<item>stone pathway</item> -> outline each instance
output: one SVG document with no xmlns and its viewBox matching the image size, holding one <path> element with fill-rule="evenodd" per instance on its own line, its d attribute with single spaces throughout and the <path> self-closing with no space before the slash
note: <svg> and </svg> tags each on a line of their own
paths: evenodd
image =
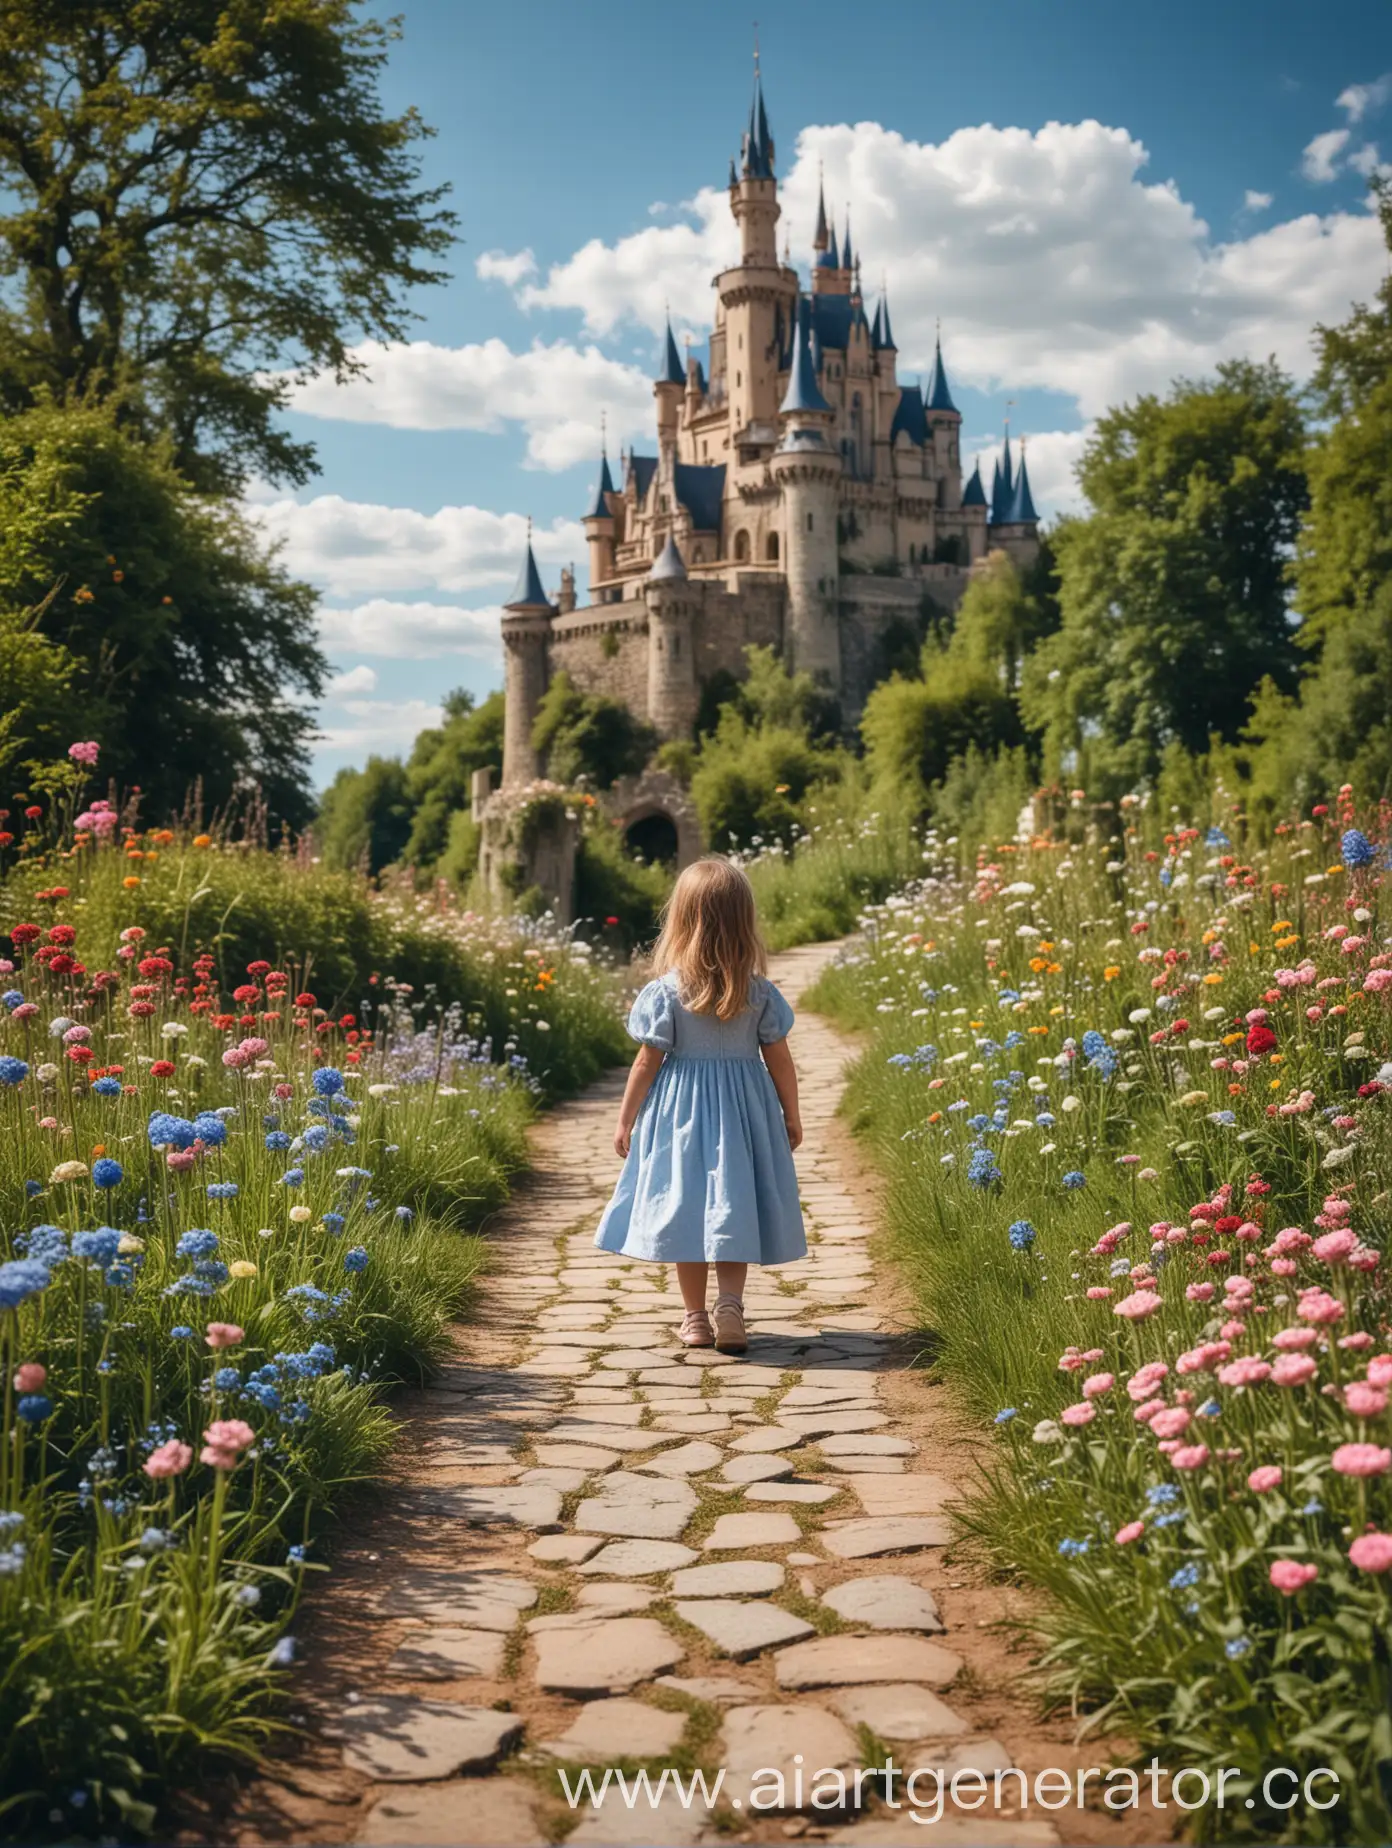
<svg viewBox="0 0 1392 1848">
<path fill-rule="evenodd" d="M 844 1134 L 833 1122 L 848 1048 L 827 1024 L 808 1014 L 795 1033 L 807 1138 L 797 1162 L 812 1243 L 809 1262 L 751 1274 L 746 1302 L 753 1338 L 744 1359 L 681 1350 L 674 1274 L 595 1251 L 592 1230 L 618 1167 L 609 1147 L 622 1076 L 612 1075 L 538 1126 L 534 1174 L 490 1230 L 496 1254 L 475 1326 L 460 1329 L 457 1358 L 436 1383 L 404 1404 L 397 1480 L 378 1504 L 356 1512 L 324 1589 L 311 1592 L 300 1627 L 304 1655 L 302 1744 L 218 1819 L 222 1841 L 341 1841 L 367 1845 L 678 1844 L 805 1835 L 872 1845 L 922 1839 L 921 1827 L 865 1798 L 831 1811 L 810 1806 L 813 1771 L 875 1763 L 997 1770 L 1013 1758 L 980 1722 L 980 1673 L 962 1669 L 982 1649 L 982 1618 L 961 1636 L 941 1616 L 949 1525 L 943 1511 L 967 1462 L 963 1444 L 946 1464 L 914 1438 L 915 1344 L 893 1324 L 893 1284 L 870 1263 L 867 1188 L 844 1165 Z M 719 1816 L 675 1801 L 570 1813 L 559 1796 L 556 1764 L 726 1768 Z M 1048 1844 L 1059 1838 L 1036 1809 L 1027 1818 L 949 1819 L 929 1834 L 972 1843 Z M 816 946 L 778 957 L 773 974 L 794 1002 L 834 947 Z M 768 1766 L 786 1774 L 785 1804 L 775 1815 L 749 1809 L 750 1774 Z"/>
</svg>

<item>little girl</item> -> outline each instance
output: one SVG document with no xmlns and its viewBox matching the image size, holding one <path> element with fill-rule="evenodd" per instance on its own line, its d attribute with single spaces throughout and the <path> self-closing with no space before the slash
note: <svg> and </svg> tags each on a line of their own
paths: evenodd
<svg viewBox="0 0 1392 1848">
<path fill-rule="evenodd" d="M 766 954 L 758 932 L 753 891 L 742 869 L 715 856 L 690 865 L 677 879 L 652 958 L 659 975 L 640 992 L 629 1016 L 628 1033 L 642 1044 L 628 1077 L 613 1145 L 626 1162 L 594 1241 L 603 1250 L 650 1261 L 675 1262 L 685 1312 L 680 1336 L 685 1346 L 741 1354 L 747 1347 L 742 1294 L 749 1263 L 781 1265 L 807 1255 L 793 1155 L 802 1138 L 795 1067 L 786 1042 L 795 1016 L 787 1002 L 765 975 Z M 718 1275 L 713 1327 L 705 1306 L 709 1262 Z"/>
</svg>

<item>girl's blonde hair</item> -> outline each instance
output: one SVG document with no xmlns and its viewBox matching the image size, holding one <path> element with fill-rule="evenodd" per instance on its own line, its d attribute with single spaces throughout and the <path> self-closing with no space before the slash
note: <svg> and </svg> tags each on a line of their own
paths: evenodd
<svg viewBox="0 0 1392 1848">
<path fill-rule="evenodd" d="M 749 1006 L 751 981 L 766 971 L 767 954 L 758 929 L 754 892 L 744 871 L 729 860 L 714 856 L 694 861 L 679 876 L 663 914 L 662 929 L 652 954 L 656 974 L 676 972 L 682 1004 L 697 1014 L 713 1014 L 722 1021 L 732 1020 Z"/>
</svg>

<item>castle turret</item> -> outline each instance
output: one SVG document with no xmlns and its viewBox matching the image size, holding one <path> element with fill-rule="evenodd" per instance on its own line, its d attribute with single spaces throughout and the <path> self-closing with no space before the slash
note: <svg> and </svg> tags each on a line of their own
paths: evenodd
<svg viewBox="0 0 1392 1848">
<path fill-rule="evenodd" d="M 810 303 L 800 296 L 792 366 L 787 391 L 780 412 L 781 439 L 770 460 L 770 469 L 781 491 L 786 535 L 786 574 L 788 605 L 787 644 L 794 671 L 808 671 L 824 684 L 839 690 L 841 679 L 838 601 L 839 583 L 837 504 L 842 464 L 830 436 L 834 413 L 819 388 L 809 346 Z"/>
<path fill-rule="evenodd" d="M 1008 471 L 1010 466 L 1008 448 L 1006 456 L 1006 473 L 1002 481 L 997 508 L 992 510 L 990 538 L 991 545 L 1004 550 L 1021 569 L 1029 566 L 1038 555 L 1038 519 L 1029 482 L 1024 440 L 1021 439 L 1019 469 L 1011 481 Z M 1008 494 L 1005 484 L 1009 481 Z"/>
<path fill-rule="evenodd" d="M 660 452 L 675 451 L 682 406 L 687 387 L 686 372 L 676 347 L 669 316 L 666 326 L 663 365 L 653 387 Z"/>
<path fill-rule="evenodd" d="M 644 588 L 648 614 L 648 718 L 663 740 L 690 736 L 697 715 L 698 691 L 695 664 L 694 626 L 699 591 L 688 579 L 686 567 L 674 539 L 669 535 L 663 550 L 653 565 Z"/>
<path fill-rule="evenodd" d="M 547 654 L 554 610 L 542 587 L 529 532 L 525 556 L 513 596 L 503 607 L 501 627 L 504 646 L 505 708 L 502 788 L 516 787 L 532 781 L 541 773 L 538 756 L 532 743 L 533 726 L 547 683 Z"/>
<path fill-rule="evenodd" d="M 606 452 L 602 450 L 600 473 L 590 508 L 583 521 L 588 546 L 591 595 L 596 602 L 603 602 L 611 593 L 596 588 L 613 578 L 615 565 L 615 541 L 617 525 L 611 504 L 611 496 L 617 499 Z"/>
<path fill-rule="evenodd" d="M 939 339 L 936 345 L 933 369 L 925 395 L 925 411 L 934 453 L 934 473 L 939 483 L 939 506 L 954 512 L 961 506 L 960 438 L 961 416 L 951 396 Z"/>
<path fill-rule="evenodd" d="M 733 446 L 741 460 L 758 461 L 774 440 L 777 403 L 778 346 L 776 332 L 779 310 L 789 308 L 797 290 L 796 274 L 780 265 L 776 245 L 776 226 L 780 213 L 774 169 L 774 145 L 767 121 L 759 75 L 756 67 L 753 99 L 738 172 L 732 178 L 729 203 L 740 230 L 741 251 L 738 265 L 717 277 L 720 306 L 717 328 Z M 715 368 L 716 343 L 712 342 L 712 363 Z"/>
</svg>

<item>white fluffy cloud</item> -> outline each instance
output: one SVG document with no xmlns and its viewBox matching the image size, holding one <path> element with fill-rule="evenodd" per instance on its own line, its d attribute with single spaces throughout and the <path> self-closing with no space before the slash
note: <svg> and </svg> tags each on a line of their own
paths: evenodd
<svg viewBox="0 0 1392 1848">
<path fill-rule="evenodd" d="M 409 699 L 398 701 L 354 700 L 341 701 L 321 727 L 318 745 L 319 753 L 352 753 L 360 757 L 368 752 L 399 753 L 409 749 L 419 731 L 441 723 L 442 710 L 439 705 L 423 699 Z"/>
<path fill-rule="evenodd" d="M 1392 73 L 1387 73 L 1370 83 L 1348 85 L 1336 99 L 1336 106 L 1345 112 L 1351 124 L 1359 124 L 1369 114 L 1381 107 L 1392 93 Z"/>
<path fill-rule="evenodd" d="M 1350 129 L 1338 128 L 1318 134 L 1307 144 L 1302 157 L 1302 172 L 1305 178 L 1315 183 L 1330 183 L 1337 177 L 1338 158 L 1350 140 Z"/>
<path fill-rule="evenodd" d="M 431 659 L 446 655 L 468 655 L 501 664 L 500 607 L 470 608 L 427 602 L 406 602 L 377 597 L 347 608 L 329 607 L 319 609 L 320 640 L 332 660 L 356 653 L 401 660 Z M 376 690 L 377 676 L 373 669 L 361 666 L 335 680 L 330 693 L 355 693 Z"/>
<path fill-rule="evenodd" d="M 1271 193 L 1248 189 L 1244 195 L 1244 209 L 1252 212 L 1263 211 L 1269 208 L 1273 202 L 1273 197 Z"/>
<path fill-rule="evenodd" d="M 377 689 L 379 677 L 375 669 L 360 663 L 349 670 L 336 674 L 328 685 L 328 693 L 331 698 L 343 698 L 347 696 L 373 693 Z"/>
<path fill-rule="evenodd" d="M 366 343 L 353 350 L 365 371 L 341 385 L 325 374 L 295 388 L 291 399 L 296 409 L 316 416 L 414 429 L 458 429 L 497 433 L 517 423 L 527 434 L 527 461 L 532 466 L 556 471 L 596 457 L 602 412 L 617 442 L 647 433 L 653 415 L 651 381 L 641 370 L 608 357 L 592 345 L 581 349 L 566 341 L 536 343 L 526 351 L 514 353 L 502 339 L 494 339 L 453 348 L 422 341 L 388 344 Z"/>
<path fill-rule="evenodd" d="M 280 547 L 282 560 L 295 575 L 308 579 L 330 598 L 350 598 L 416 591 L 457 593 L 512 583 L 518 571 L 527 535 L 527 521 L 521 513 L 497 513 L 472 506 L 444 507 L 431 515 L 406 507 L 350 501 L 338 495 L 321 495 L 305 503 L 261 494 L 249 497 L 248 512 Z M 533 532 L 534 548 L 545 577 L 547 566 L 584 558 L 585 535 L 579 522 L 558 520 Z"/>
<path fill-rule="evenodd" d="M 1199 374 L 1226 356 L 1273 353 L 1297 373 L 1308 371 L 1313 322 L 1339 319 L 1381 280 L 1384 256 L 1378 222 L 1366 211 L 1301 216 L 1220 242 L 1171 181 L 1146 181 L 1147 151 L 1125 131 L 1089 121 L 1026 129 L 965 127 L 937 144 L 915 142 L 874 122 L 805 129 L 780 197 L 795 253 L 809 250 L 820 168 L 829 201 L 853 203 L 854 240 L 870 292 L 887 274 L 902 374 L 927 369 L 939 316 L 951 375 L 972 385 L 1051 388 L 1073 394 L 1084 417 L 1139 391 L 1163 388 L 1177 373 Z M 594 240 L 517 293 L 521 306 L 573 310 L 594 334 L 611 333 L 627 321 L 658 331 L 669 299 L 674 317 L 694 326 L 710 319 L 712 275 L 735 253 L 735 229 L 724 193 L 708 188 L 690 202 L 687 222 L 649 226 L 610 245 Z"/>
<path fill-rule="evenodd" d="M 495 250 L 482 253 L 475 263 L 476 273 L 482 281 L 494 280 L 514 288 L 536 273 L 536 260 L 530 248 L 516 253 Z"/>
</svg>

